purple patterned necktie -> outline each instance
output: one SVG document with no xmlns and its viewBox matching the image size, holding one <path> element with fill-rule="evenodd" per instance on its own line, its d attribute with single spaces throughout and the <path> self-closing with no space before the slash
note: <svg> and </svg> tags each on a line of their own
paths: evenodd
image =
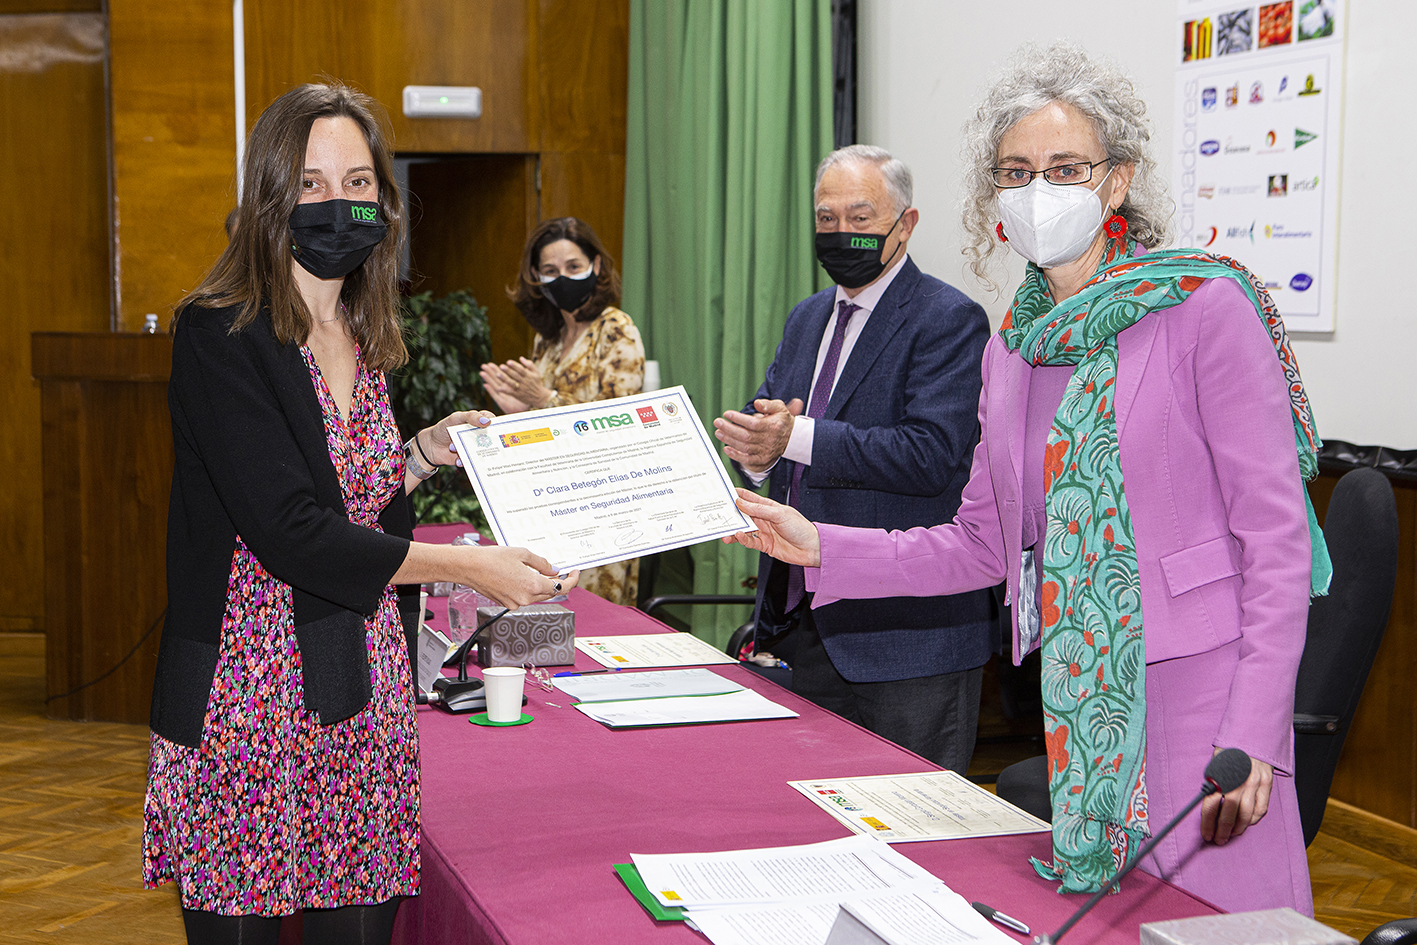
<svg viewBox="0 0 1417 945">
<path fill-rule="evenodd" d="M 847 330 L 853 315 L 862 308 L 844 299 L 838 305 L 836 326 L 824 361 L 814 384 L 806 415 L 813 419 L 818 419 L 825 415 L 835 381 L 837 369 Z M 805 581 L 802 567 L 789 564 L 786 603 L 786 612 L 790 613 L 799 605 L 805 595 Z M 796 463 L 788 495 L 788 504 L 796 508 L 805 465 Z"/>
</svg>

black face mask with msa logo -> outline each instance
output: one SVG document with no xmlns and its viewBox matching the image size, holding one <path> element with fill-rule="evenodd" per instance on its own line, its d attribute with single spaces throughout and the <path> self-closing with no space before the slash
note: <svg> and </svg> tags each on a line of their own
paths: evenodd
<svg viewBox="0 0 1417 945">
<path fill-rule="evenodd" d="M 855 232 L 818 232 L 815 236 L 815 249 L 818 262 L 835 283 L 847 289 L 855 289 L 869 284 L 881 275 L 895 256 L 883 263 L 880 257 L 887 238 L 903 216 L 903 211 L 886 234 L 871 234 Z"/>
<path fill-rule="evenodd" d="M 289 219 L 292 236 L 292 253 L 297 262 L 311 274 L 322 279 L 342 278 L 361 265 L 385 236 L 387 226 L 377 203 L 337 199 L 297 205 Z"/>
</svg>

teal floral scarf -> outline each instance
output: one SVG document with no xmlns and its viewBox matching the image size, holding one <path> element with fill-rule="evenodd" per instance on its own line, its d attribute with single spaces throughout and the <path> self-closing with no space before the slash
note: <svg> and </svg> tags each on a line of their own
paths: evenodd
<svg viewBox="0 0 1417 945">
<path fill-rule="evenodd" d="M 1061 880 L 1060 892 L 1093 892 L 1132 857 L 1147 835 L 1145 655 L 1140 585 L 1132 524 L 1123 483 L 1113 399 L 1118 368 L 1117 334 L 1149 313 L 1180 304 L 1208 278 L 1231 278 L 1246 292 L 1269 333 L 1288 381 L 1300 468 L 1305 480 L 1316 476 L 1319 439 L 1279 312 L 1260 281 L 1234 260 L 1185 250 L 1162 250 L 1134 257 L 1135 243 L 1112 238 L 1095 275 L 1076 295 L 1054 306 L 1043 273 L 1031 263 L 1000 332 L 1007 346 L 1035 365 L 1075 365 L 1046 443 L 1044 476 L 1046 521 L 1039 600 L 1042 634 L 1042 692 L 1053 826 L 1053 863 L 1031 861 L 1041 877 Z M 1324 594 L 1332 568 L 1311 505 L 1308 510 L 1313 557 L 1311 591 Z"/>
</svg>

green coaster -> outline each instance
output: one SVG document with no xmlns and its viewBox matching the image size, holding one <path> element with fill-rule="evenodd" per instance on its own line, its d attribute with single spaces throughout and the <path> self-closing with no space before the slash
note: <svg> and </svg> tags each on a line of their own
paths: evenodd
<svg viewBox="0 0 1417 945">
<path fill-rule="evenodd" d="M 494 722 L 489 720 L 487 714 L 484 712 L 471 716 L 468 721 L 473 724 L 488 727 L 509 727 L 527 724 L 533 721 L 533 717 L 526 713 L 522 713 L 519 719 L 509 722 Z"/>
</svg>

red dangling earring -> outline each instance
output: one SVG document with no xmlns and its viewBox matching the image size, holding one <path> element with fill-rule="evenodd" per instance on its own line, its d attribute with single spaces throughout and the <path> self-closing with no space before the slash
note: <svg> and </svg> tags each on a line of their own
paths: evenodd
<svg viewBox="0 0 1417 945">
<path fill-rule="evenodd" d="M 1128 224 L 1126 220 L 1122 215 L 1114 213 L 1104 224 L 1104 228 L 1109 237 L 1116 239 L 1123 237 L 1126 233 L 1128 229 Z"/>
<path fill-rule="evenodd" d="M 996 232 L 1000 241 L 1005 243 L 1008 242 L 1008 238 L 1004 232 L 1002 222 L 999 222 L 996 228 Z"/>
</svg>

